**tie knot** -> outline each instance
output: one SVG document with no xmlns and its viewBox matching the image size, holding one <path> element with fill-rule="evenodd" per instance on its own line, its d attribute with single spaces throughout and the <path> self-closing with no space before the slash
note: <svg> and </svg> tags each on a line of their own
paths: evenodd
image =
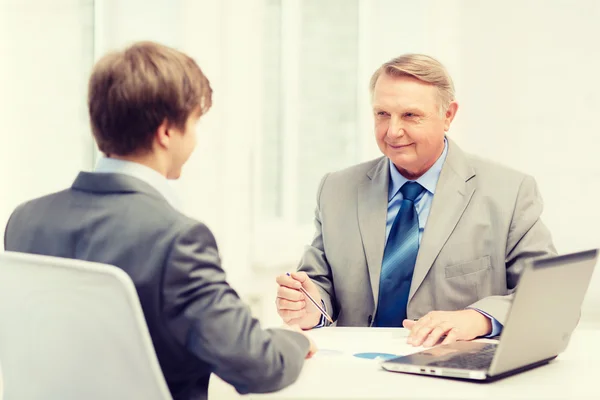
<svg viewBox="0 0 600 400">
<path fill-rule="evenodd" d="M 407 182 L 401 187 L 400 191 L 402 194 L 404 199 L 414 202 L 415 200 L 423 190 L 424 189 L 419 183 L 415 182 Z"/>
</svg>

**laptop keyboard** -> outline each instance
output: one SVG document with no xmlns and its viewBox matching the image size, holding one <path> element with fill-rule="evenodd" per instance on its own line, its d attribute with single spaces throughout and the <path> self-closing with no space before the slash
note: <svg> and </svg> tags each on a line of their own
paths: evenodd
<svg viewBox="0 0 600 400">
<path fill-rule="evenodd" d="M 458 354 L 446 360 L 440 361 L 434 361 L 427 364 L 429 366 L 434 366 L 446 368 L 467 369 L 471 370 L 480 369 L 487 369 L 490 367 L 497 345 L 495 344 L 487 344 L 475 353 L 464 353 Z"/>
</svg>

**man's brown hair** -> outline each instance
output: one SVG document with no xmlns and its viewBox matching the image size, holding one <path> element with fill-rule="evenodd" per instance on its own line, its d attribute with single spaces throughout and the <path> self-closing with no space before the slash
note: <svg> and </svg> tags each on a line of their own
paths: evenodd
<svg viewBox="0 0 600 400">
<path fill-rule="evenodd" d="M 151 151 L 154 135 L 159 126 L 166 120 L 168 124 L 182 130 L 190 114 L 198 110 L 200 116 L 208 111 L 212 103 L 212 90 L 208 80 L 193 59 L 181 52 L 169 47 L 154 42 L 138 42 L 122 51 L 109 53 L 96 63 L 89 81 L 88 92 L 88 107 L 93 135 L 100 150 L 107 155 L 113 154 L 123 156 Z"/>
</svg>

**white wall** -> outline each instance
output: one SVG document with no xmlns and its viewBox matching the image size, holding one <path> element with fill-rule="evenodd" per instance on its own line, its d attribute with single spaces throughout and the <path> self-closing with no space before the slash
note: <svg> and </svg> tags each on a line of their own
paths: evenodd
<svg viewBox="0 0 600 400">
<path fill-rule="evenodd" d="M 86 107 L 86 90 L 88 74 L 93 62 L 93 2 L 84 0 L 0 0 L 0 119 L 2 123 L 0 135 L 0 239 L 3 240 L 4 227 L 11 212 L 19 204 L 31 198 L 62 189 L 70 185 L 79 170 L 92 168 L 93 163 L 93 145 L 88 126 Z"/>
<path fill-rule="evenodd" d="M 92 0 L 0 0 L 0 119 L 4 124 L 1 136 L 5 145 L 0 147 L 0 226 L 19 202 L 69 185 L 78 170 L 91 168 L 93 148 L 85 111 L 85 87 L 93 56 L 140 39 L 156 40 L 182 49 L 194 57 L 209 78 L 214 90 L 214 107 L 202 120 L 199 131 L 199 146 L 177 185 L 189 214 L 206 222 L 216 235 L 227 271 L 235 287 L 243 291 L 264 291 L 265 316 L 274 322 L 272 277 L 277 271 L 254 271 L 251 259 L 252 248 L 261 238 L 252 236 L 253 159 L 260 130 L 261 28 L 261 7 L 264 0 L 96 0 L 94 17 Z M 466 149 L 535 175 L 547 206 L 543 217 L 553 233 L 560 253 L 600 245 L 600 208 L 595 205 L 600 194 L 600 163 L 596 155 L 600 142 L 596 124 L 600 97 L 599 69 L 600 1 L 534 0 L 517 1 L 433 0 L 428 1 L 376 0 L 360 2 L 359 68 L 360 114 L 364 131 L 362 160 L 379 155 L 372 136 L 367 84 L 373 70 L 389 58 L 407 52 L 425 52 L 438 58 L 447 66 L 455 81 L 461 110 L 450 134 Z M 600 273 L 595 275 L 584 310 L 584 320 L 600 319 Z M 290 254 L 290 260 L 298 259 L 301 254 Z"/>
</svg>

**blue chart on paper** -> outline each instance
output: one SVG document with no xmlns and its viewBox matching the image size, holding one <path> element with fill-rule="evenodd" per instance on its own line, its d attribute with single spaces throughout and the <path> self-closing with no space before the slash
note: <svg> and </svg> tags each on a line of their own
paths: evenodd
<svg viewBox="0 0 600 400">
<path fill-rule="evenodd" d="M 368 352 L 366 353 L 357 353 L 352 355 L 355 357 L 367 359 L 381 359 L 385 360 L 397 357 L 399 356 L 395 354 L 386 353 Z"/>
</svg>

